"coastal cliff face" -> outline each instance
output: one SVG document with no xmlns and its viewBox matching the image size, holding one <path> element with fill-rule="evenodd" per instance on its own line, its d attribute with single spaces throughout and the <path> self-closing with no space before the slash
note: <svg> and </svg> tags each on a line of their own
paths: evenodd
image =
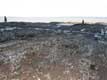
<svg viewBox="0 0 107 80">
<path fill-rule="evenodd" d="M 98 28 L 98 29 L 89 25 L 82 25 L 65 26 L 57 27 L 56 23 L 54 24 L 34 24 L 29 23 L 29 27 L 27 23 L 17 23 L 17 27 L 15 23 L 7 23 L 6 25 L 2 24 L 1 30 L 0 45 L 0 80 L 106 80 L 107 78 L 106 73 L 107 75 L 107 43 L 105 39 L 105 41 L 99 40 L 94 40 L 94 37 L 88 33 L 86 35 L 86 32 L 90 32 L 91 33 L 96 32 L 94 31 L 99 32 L 101 27 L 95 25 L 100 28 Z M 83 29 L 87 31 L 85 32 L 84 30 L 84 32 L 80 30 Z M 84 26 L 88 26 L 88 28 L 84 29 L 86 27 Z M 101 26 L 104 27 L 104 26 L 105 25 Z M 24 27 L 19 27 L 22 26 Z"/>
</svg>

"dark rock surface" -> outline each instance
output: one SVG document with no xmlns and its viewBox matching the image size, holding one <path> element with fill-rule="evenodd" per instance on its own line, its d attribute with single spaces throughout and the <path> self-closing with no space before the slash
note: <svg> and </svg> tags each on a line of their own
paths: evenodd
<svg viewBox="0 0 107 80">
<path fill-rule="evenodd" d="M 96 30 L 99 31 L 101 27 L 99 26 L 105 27 L 105 25 L 93 24 L 83 24 L 85 25 L 77 24 L 73 25 L 66 28 L 63 28 L 66 26 L 61 26 L 61 28 L 57 27 L 57 23 L 29 23 L 18 23 L 12 22 L 14 23 L 9 23 L 3 24 L 5 23 L 0 23 L 1 28 L 0 35 L 0 80 L 107 80 L 107 41 L 98 40 L 94 40 L 89 34 L 86 34 L 86 32 L 95 33 Z M 85 33 L 81 33 L 81 29 L 85 28 L 86 26 L 86 31 Z M 64 32 L 64 30 L 71 30 L 71 32 Z M 60 33 L 56 31 L 61 30 Z M 52 27 L 50 29 L 49 25 L 50 26 Z M 97 26 L 98 28 L 94 27 Z M 75 33 L 73 32 L 78 31 Z"/>
</svg>

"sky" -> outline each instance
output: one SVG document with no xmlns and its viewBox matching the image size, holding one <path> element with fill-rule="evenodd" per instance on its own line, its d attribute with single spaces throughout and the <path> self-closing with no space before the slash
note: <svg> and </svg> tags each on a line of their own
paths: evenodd
<svg viewBox="0 0 107 80">
<path fill-rule="evenodd" d="M 107 0 L 0 0 L 0 16 L 3 17 L 1 16 L 15 17 L 42 17 L 46 18 L 53 17 L 103 17 L 103 18 L 107 17 Z M 16 18 L 18 19 L 20 18 Z"/>
</svg>

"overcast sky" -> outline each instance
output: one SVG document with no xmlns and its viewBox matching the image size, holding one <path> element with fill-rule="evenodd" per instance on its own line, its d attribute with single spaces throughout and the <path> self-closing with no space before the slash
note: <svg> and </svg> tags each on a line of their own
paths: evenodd
<svg viewBox="0 0 107 80">
<path fill-rule="evenodd" d="M 4 16 L 19 17 L 107 17 L 107 0 L 0 0 L 0 16 Z"/>
<path fill-rule="evenodd" d="M 2 16 L 6 15 L 7 16 L 20 16 L 25 17 L 27 16 L 32 17 L 30 16 L 35 17 L 33 16 L 38 17 L 60 17 L 65 16 L 63 17 L 68 16 L 87 16 L 94 17 L 92 16 L 100 17 L 98 16 L 103 17 L 107 17 L 107 0 L 0 0 L 0 15 Z"/>
</svg>

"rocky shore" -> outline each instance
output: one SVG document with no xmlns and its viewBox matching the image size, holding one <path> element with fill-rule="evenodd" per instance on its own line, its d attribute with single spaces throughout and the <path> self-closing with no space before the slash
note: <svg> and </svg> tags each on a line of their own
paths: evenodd
<svg viewBox="0 0 107 80">
<path fill-rule="evenodd" d="M 94 39 L 94 34 L 99 33 L 102 28 L 106 27 L 106 25 L 98 24 L 83 24 L 85 25 L 80 24 L 76 24 L 69 26 L 59 26 L 59 23 L 25 23 L 21 22 L 19 23 L 13 22 L 9 22 L 11 23 L 0 23 L 0 80 L 106 80 L 107 78 L 106 73 L 107 75 L 107 44 L 106 40 L 98 40 Z"/>
</svg>

